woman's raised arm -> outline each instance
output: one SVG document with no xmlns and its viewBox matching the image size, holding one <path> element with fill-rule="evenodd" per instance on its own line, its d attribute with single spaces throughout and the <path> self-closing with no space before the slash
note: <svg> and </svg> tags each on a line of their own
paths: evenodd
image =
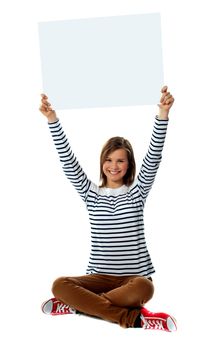
<svg viewBox="0 0 216 350">
<path fill-rule="evenodd" d="M 66 176 L 73 185 L 84 201 L 86 200 L 91 183 L 87 176 L 80 165 L 71 149 L 70 145 L 64 132 L 60 122 L 56 115 L 56 112 L 52 109 L 51 105 L 48 101 L 48 97 L 42 93 L 41 98 L 41 105 L 39 109 L 43 115 L 47 117 L 49 128 L 62 165 L 63 170 Z"/>
</svg>

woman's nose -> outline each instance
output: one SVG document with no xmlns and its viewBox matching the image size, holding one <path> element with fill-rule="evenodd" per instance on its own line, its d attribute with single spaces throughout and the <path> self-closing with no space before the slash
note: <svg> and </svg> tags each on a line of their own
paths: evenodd
<svg viewBox="0 0 216 350">
<path fill-rule="evenodd" d="M 116 161 L 116 164 L 114 161 L 111 165 L 112 170 L 118 169 L 118 165 Z"/>
</svg>

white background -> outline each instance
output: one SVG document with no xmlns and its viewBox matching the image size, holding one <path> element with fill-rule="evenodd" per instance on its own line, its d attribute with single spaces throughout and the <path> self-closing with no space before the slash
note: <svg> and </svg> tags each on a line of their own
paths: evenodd
<svg viewBox="0 0 216 350">
<path fill-rule="evenodd" d="M 83 345 L 91 349 L 130 348 L 171 349 L 194 348 L 199 345 L 214 349 L 215 309 L 215 247 L 213 238 L 215 233 L 215 97 L 215 12 L 213 8 L 214 1 L 113 1 L 63 1 L 20 1 L 1 2 L 0 16 L 1 54 L 0 76 L 1 124 L 1 187 L 0 191 L 1 205 L 1 287 L 1 342 L 5 342 L 4 349 L 74 349 Z M 178 319 L 178 331 L 172 334 L 138 329 L 123 329 L 117 325 L 81 316 L 51 317 L 41 314 L 40 303 L 51 296 L 51 283 L 57 277 L 63 275 L 75 275 L 84 273 L 88 259 L 90 234 L 87 215 L 84 205 L 63 173 L 44 117 L 38 112 L 42 82 L 39 54 L 38 29 L 37 22 L 42 21 L 144 13 L 160 12 L 162 20 L 162 39 L 165 81 L 176 100 L 171 112 L 168 132 L 161 165 L 153 188 L 149 196 L 145 212 L 146 236 L 151 256 L 157 271 L 154 277 L 156 292 L 148 307 L 154 311 L 160 310 L 172 313 Z M 98 182 L 99 170 L 99 155 L 101 147 L 108 137 L 120 134 L 129 139 L 133 145 L 136 156 L 138 169 L 148 146 L 157 106 L 57 111 L 75 153 L 84 169 L 93 181 Z"/>
</svg>

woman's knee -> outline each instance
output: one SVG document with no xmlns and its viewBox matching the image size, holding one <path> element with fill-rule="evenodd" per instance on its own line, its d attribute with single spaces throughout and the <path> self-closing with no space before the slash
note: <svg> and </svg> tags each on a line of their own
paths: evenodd
<svg viewBox="0 0 216 350">
<path fill-rule="evenodd" d="M 53 283 L 52 288 L 52 292 L 55 297 L 58 298 L 59 293 L 61 296 L 62 289 L 64 289 L 66 280 L 66 277 L 60 277 L 56 279 Z"/>
<path fill-rule="evenodd" d="M 136 285 L 136 288 L 139 293 L 139 294 L 141 297 L 141 304 L 145 304 L 147 302 L 153 297 L 154 291 L 154 286 L 152 282 L 147 278 L 143 277 L 137 277 L 135 281 Z"/>
</svg>

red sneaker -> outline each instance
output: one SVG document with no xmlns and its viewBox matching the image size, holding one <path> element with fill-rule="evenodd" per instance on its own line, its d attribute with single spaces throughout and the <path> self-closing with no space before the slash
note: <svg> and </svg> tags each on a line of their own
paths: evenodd
<svg viewBox="0 0 216 350">
<path fill-rule="evenodd" d="M 71 314 L 75 314 L 76 312 L 76 310 L 65 304 L 61 302 L 55 298 L 51 298 L 43 303 L 41 307 L 43 313 L 51 315 L 58 315 Z"/>
<path fill-rule="evenodd" d="M 142 307 L 141 310 L 141 327 L 145 329 L 163 330 L 165 331 L 172 332 L 177 330 L 176 320 L 171 316 L 165 313 L 154 313 L 147 310 L 146 308 Z"/>
</svg>

